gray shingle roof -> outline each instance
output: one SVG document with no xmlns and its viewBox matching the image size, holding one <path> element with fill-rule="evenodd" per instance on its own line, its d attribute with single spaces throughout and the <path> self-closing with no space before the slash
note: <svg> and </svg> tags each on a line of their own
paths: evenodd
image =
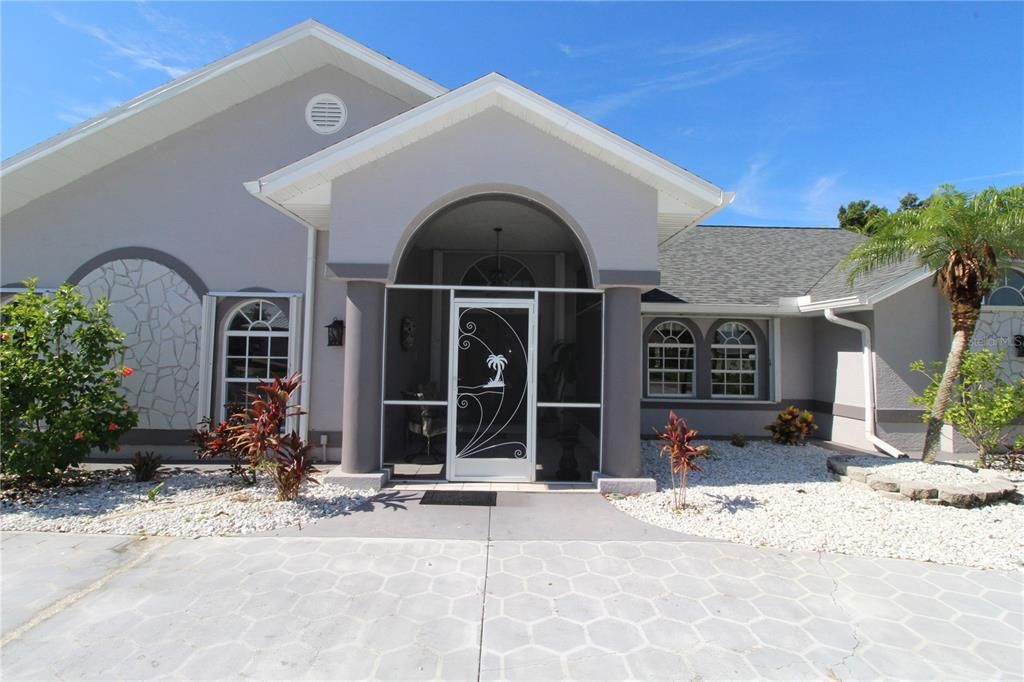
<svg viewBox="0 0 1024 682">
<path fill-rule="evenodd" d="M 677 300 L 697 304 L 744 304 L 775 305 L 780 298 L 811 295 L 813 300 L 823 300 L 874 291 L 917 268 L 912 262 L 877 271 L 859 279 L 852 289 L 846 286 L 846 273 L 840 264 L 844 256 L 865 237 L 837 228 L 821 228 L 700 226 L 668 240 L 659 247 L 661 289 L 646 295 L 644 300 Z"/>
</svg>

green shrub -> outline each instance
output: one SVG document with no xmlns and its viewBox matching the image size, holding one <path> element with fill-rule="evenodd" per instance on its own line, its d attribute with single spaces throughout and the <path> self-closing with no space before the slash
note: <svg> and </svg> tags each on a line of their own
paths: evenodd
<svg viewBox="0 0 1024 682">
<path fill-rule="evenodd" d="M 945 420 L 978 449 L 978 466 L 989 467 L 997 460 L 1004 459 L 1020 446 L 1011 447 L 1009 429 L 1014 420 L 1024 416 L 1024 377 L 1011 383 L 1000 375 L 1004 353 L 986 349 L 978 351 L 965 350 L 961 368 L 945 413 Z M 928 368 L 922 360 L 911 363 L 911 369 L 927 377 L 929 382 L 921 395 L 911 398 L 912 402 L 926 408 L 923 418 L 926 423 L 941 381 L 944 363 L 933 363 Z"/>
<path fill-rule="evenodd" d="M 119 364 L 124 349 L 122 332 L 113 325 L 105 298 L 89 306 L 73 286 L 65 284 L 50 296 L 36 291 L 35 280 L 27 280 L 25 290 L 3 306 L 0 327 L 0 440 L 2 444 L 1 471 L 25 479 L 49 479 L 80 463 L 93 448 L 106 452 L 117 447 L 120 437 L 136 425 L 138 418 L 119 389 L 123 378 L 132 372 Z"/>
<path fill-rule="evenodd" d="M 746 436 L 740 433 L 734 433 L 732 436 L 730 441 L 733 446 L 740 447 L 745 447 L 748 441 Z"/>
<path fill-rule="evenodd" d="M 793 446 L 806 444 L 806 438 L 818 428 L 814 421 L 813 416 L 809 411 L 800 409 L 791 405 L 780 412 L 773 423 L 764 428 L 771 431 L 773 442 Z"/>
</svg>

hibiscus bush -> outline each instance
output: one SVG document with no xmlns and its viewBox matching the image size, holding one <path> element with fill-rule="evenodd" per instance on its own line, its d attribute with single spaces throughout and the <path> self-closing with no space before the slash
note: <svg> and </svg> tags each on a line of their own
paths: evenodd
<svg viewBox="0 0 1024 682">
<path fill-rule="evenodd" d="M 0 328 L 0 471 L 24 479 L 52 479 L 81 462 L 93 448 L 106 452 L 117 447 L 120 437 L 136 425 L 139 418 L 127 402 L 121 388 L 122 379 L 133 371 L 120 364 L 124 349 L 124 334 L 112 323 L 107 300 L 101 299 L 91 306 L 72 285 L 64 285 L 50 295 L 38 292 L 34 280 L 27 280 L 25 290 L 3 305 Z"/>
</svg>

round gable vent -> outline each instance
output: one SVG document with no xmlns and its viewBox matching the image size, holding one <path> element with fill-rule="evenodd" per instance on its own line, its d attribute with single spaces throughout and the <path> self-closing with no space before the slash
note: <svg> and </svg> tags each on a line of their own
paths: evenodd
<svg viewBox="0 0 1024 682">
<path fill-rule="evenodd" d="M 323 93 L 313 97 L 307 105 L 305 114 L 307 123 L 314 132 L 326 135 L 335 133 L 345 125 L 347 118 L 347 110 L 343 101 L 335 95 L 327 93 Z"/>
</svg>

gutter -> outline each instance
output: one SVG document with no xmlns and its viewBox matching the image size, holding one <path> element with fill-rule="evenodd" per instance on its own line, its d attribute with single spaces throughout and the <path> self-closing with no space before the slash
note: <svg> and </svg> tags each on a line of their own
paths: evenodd
<svg viewBox="0 0 1024 682">
<path fill-rule="evenodd" d="M 302 354 L 300 374 L 302 378 L 299 403 L 307 413 L 300 416 L 298 432 L 304 441 L 308 440 L 309 421 L 310 383 L 312 357 L 313 316 L 316 279 L 316 253 L 318 236 L 316 227 L 272 200 L 263 193 L 262 181 L 251 181 L 242 183 L 246 190 L 254 197 L 277 211 L 302 224 L 307 230 L 305 281 L 303 307 Z"/>
<path fill-rule="evenodd" d="M 866 440 L 882 452 L 893 457 L 902 458 L 908 457 L 905 453 L 880 438 L 876 435 L 874 358 L 869 327 L 863 324 L 836 315 L 833 308 L 824 308 L 824 316 L 829 322 L 860 331 L 862 343 L 862 360 L 864 387 L 865 418 L 864 425 Z"/>
</svg>

